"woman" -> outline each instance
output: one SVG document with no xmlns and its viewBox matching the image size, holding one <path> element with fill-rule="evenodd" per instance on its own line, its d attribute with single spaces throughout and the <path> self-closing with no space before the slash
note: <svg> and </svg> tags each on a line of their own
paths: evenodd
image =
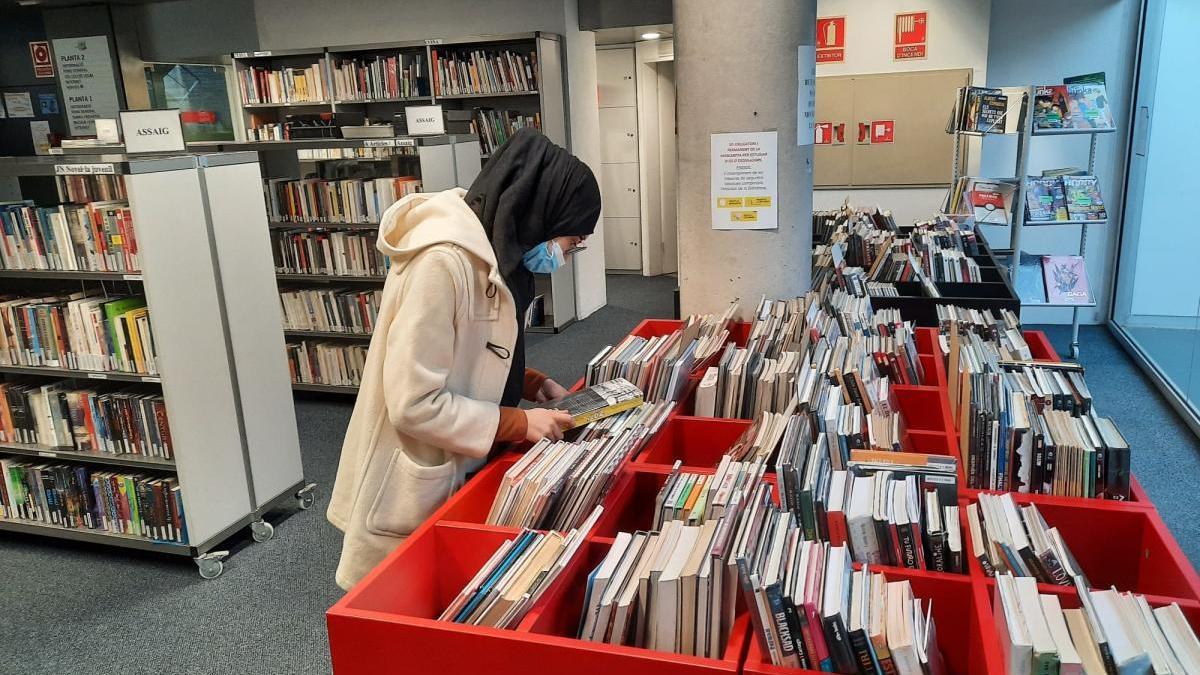
<svg viewBox="0 0 1200 675">
<path fill-rule="evenodd" d="M 515 408 L 522 397 L 541 402 L 565 395 L 563 386 L 524 366 L 523 318 L 534 296 L 534 272 L 551 272 L 593 231 L 600 212 L 600 193 L 594 176 L 585 164 L 532 129 L 521 130 L 496 152 L 470 189 L 410 195 L 385 211 L 376 246 L 392 260 L 359 392 L 347 432 L 327 517 L 345 534 L 336 580 L 346 590 L 356 583 L 462 485 L 466 475 L 480 468 L 497 443 L 560 438 L 571 417 L 555 410 Z"/>
</svg>

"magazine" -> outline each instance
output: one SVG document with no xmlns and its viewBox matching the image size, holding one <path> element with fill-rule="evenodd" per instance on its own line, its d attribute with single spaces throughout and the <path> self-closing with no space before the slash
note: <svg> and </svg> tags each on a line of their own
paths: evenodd
<svg viewBox="0 0 1200 675">
<path fill-rule="evenodd" d="M 1111 129 L 1114 125 L 1111 110 L 1107 97 L 1104 84 L 1086 83 L 1066 84 L 1070 122 L 1070 126 L 1079 129 Z"/>
<path fill-rule="evenodd" d="M 1107 216 L 1096 176 L 1061 176 L 1063 184 L 1069 220 L 1098 221 L 1106 220 Z"/>
<path fill-rule="evenodd" d="M 1035 88 L 1034 110 L 1033 115 L 1035 129 L 1053 129 L 1070 128 L 1071 122 L 1067 97 L 1067 89 L 1065 85 L 1043 85 Z"/>
<path fill-rule="evenodd" d="M 1064 191 L 1061 177 L 1028 177 L 1026 193 L 1026 221 L 1031 222 L 1051 222 L 1059 220 L 1068 220 L 1068 215 Z"/>
<path fill-rule="evenodd" d="M 1091 300 L 1088 284 L 1085 261 L 1082 256 L 1069 256 L 1042 256 L 1043 274 L 1048 302 L 1055 304 L 1090 304 Z"/>
</svg>

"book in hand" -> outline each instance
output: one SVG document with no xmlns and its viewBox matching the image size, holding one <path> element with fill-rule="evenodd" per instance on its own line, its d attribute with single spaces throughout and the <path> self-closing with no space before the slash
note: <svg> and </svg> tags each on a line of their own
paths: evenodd
<svg viewBox="0 0 1200 675">
<path fill-rule="evenodd" d="M 506 540 L 484 564 L 439 616 L 439 620 L 495 628 L 512 628 L 520 621 L 554 583 L 565 568 L 577 555 L 586 536 L 602 513 L 602 507 L 597 506 L 579 527 L 565 533 L 524 530 L 514 538 Z"/>
<path fill-rule="evenodd" d="M 1085 261 L 1082 256 L 1064 255 L 1062 256 L 1042 256 L 1042 265 L 1047 295 L 1047 301 L 1052 304 L 1091 304 L 1091 297 L 1089 289 Z"/>
<path fill-rule="evenodd" d="M 1054 129 L 1071 128 L 1072 123 L 1068 106 L 1067 89 L 1065 85 L 1039 85 L 1035 89 L 1033 117 L 1035 129 Z"/>
<path fill-rule="evenodd" d="M 540 403 L 537 407 L 564 411 L 572 416 L 574 428 L 621 413 L 627 410 L 641 406 L 644 401 L 642 390 L 624 378 L 618 378 L 595 384 L 556 400 Z"/>
</svg>

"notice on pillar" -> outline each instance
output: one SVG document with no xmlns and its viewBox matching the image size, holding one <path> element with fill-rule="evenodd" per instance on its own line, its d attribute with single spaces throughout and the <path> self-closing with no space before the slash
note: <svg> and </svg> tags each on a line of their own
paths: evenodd
<svg viewBox="0 0 1200 675">
<path fill-rule="evenodd" d="M 815 47 L 800 45 L 798 49 L 798 83 L 797 106 L 797 146 L 813 145 L 814 135 L 816 93 L 815 92 L 815 78 L 816 52 Z"/>
<path fill-rule="evenodd" d="M 98 118 L 117 118 L 119 111 L 119 101 L 114 71 L 106 35 L 92 37 L 57 39 L 53 41 L 54 53 L 58 67 L 64 108 L 72 135 L 95 135 L 94 120 Z"/>
<path fill-rule="evenodd" d="M 777 229 L 778 194 L 777 189 L 778 160 L 776 131 L 712 134 L 710 138 L 711 152 L 711 178 L 710 189 L 712 228 L 718 230 Z"/>
</svg>

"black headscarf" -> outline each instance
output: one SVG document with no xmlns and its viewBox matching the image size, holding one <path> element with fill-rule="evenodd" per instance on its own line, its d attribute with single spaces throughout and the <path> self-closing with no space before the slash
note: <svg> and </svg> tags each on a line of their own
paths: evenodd
<svg viewBox="0 0 1200 675">
<path fill-rule="evenodd" d="M 589 235 L 594 231 L 601 208 L 600 190 L 595 177 L 588 166 L 532 128 L 523 128 L 495 152 L 474 181 L 466 196 L 466 201 L 478 216 L 493 247 L 501 273 L 515 300 L 518 328 L 518 335 L 501 404 L 512 406 L 520 401 L 523 387 L 525 364 L 524 341 L 524 315 L 534 297 L 534 275 L 521 264 L 523 255 L 537 245 L 556 237 Z"/>
</svg>

